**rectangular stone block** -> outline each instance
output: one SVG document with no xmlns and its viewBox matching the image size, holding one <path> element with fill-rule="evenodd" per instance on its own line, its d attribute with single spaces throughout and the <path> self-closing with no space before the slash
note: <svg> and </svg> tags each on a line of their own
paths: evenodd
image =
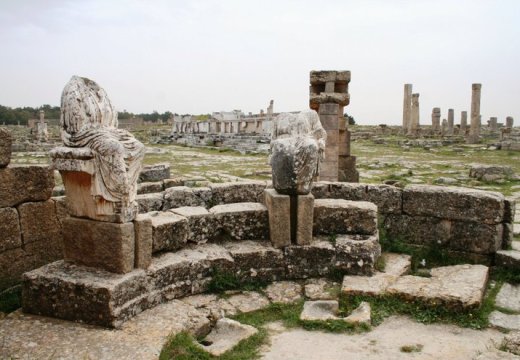
<svg viewBox="0 0 520 360">
<path fill-rule="evenodd" d="M 451 235 L 452 222 L 450 220 L 431 217 L 392 214 L 384 217 L 383 224 L 383 228 L 388 239 L 393 240 L 393 239 L 412 244 L 429 246 L 439 248 L 448 248 Z"/>
<path fill-rule="evenodd" d="M 153 238 L 153 231 L 151 217 L 147 214 L 138 214 L 133 222 L 135 231 L 135 252 L 134 267 L 136 268 L 147 269 L 150 265 L 152 260 Z"/>
<path fill-rule="evenodd" d="M 2 236 L 0 239 L 0 253 L 1 253 L 7 250 L 19 248 L 22 246 L 22 243 L 20 231 L 20 223 L 18 213 L 16 209 L 7 207 L 9 208 L 0 208 L 0 233 Z"/>
<path fill-rule="evenodd" d="M 336 117 L 336 122 L 339 115 L 339 105 L 335 103 L 322 103 L 324 104 L 320 104 L 319 111 L 320 118 L 321 120 L 321 115 L 335 115 Z"/>
<path fill-rule="evenodd" d="M 290 196 L 280 194 L 274 189 L 267 189 L 264 191 L 265 197 L 265 204 L 268 210 L 269 222 L 269 232 L 272 245 L 276 248 L 282 248 L 291 244 L 291 234 L 290 203 Z"/>
<path fill-rule="evenodd" d="M 135 236 L 133 223 L 111 223 L 73 217 L 64 220 L 63 227 L 64 259 L 69 262 L 73 263 L 101 269 L 116 273 L 126 273 L 132 271 L 134 267 L 135 251 Z"/>
<path fill-rule="evenodd" d="M 53 200 L 46 200 L 48 201 L 36 202 L 29 202 L 19 205 L 18 209 L 20 216 L 20 223 L 23 236 L 23 242 L 25 245 L 36 241 L 52 243 L 57 242 L 61 242 L 62 236 L 61 225 L 57 217 L 55 204 Z"/>
<path fill-rule="evenodd" d="M 336 92 L 334 91 L 335 85 L 335 81 L 327 81 L 325 84 L 325 92 L 330 93 Z"/>
<path fill-rule="evenodd" d="M 314 205 L 314 197 L 311 193 L 307 195 L 297 195 L 297 221 L 296 240 L 296 244 L 301 245 L 307 245 L 311 243 L 313 239 L 313 227 Z"/>
<path fill-rule="evenodd" d="M 503 238 L 503 224 L 491 224 L 491 225 L 479 223 L 460 221 L 453 221 L 452 225 L 449 249 L 458 250 L 471 253 L 490 255 L 495 253 L 502 248 Z"/>
<path fill-rule="evenodd" d="M 161 164 L 148 165 L 144 166 L 140 173 L 138 181 L 143 183 L 150 182 L 156 182 L 161 181 L 165 179 L 170 179 L 170 163 L 159 163 Z"/>
<path fill-rule="evenodd" d="M 189 206 L 207 206 L 204 198 L 196 194 L 193 189 L 185 186 L 179 186 L 175 187 L 169 188 L 164 191 L 164 197 L 163 210 L 166 210 L 174 208 Z M 209 193 L 212 192 L 208 189 Z"/>
<path fill-rule="evenodd" d="M 375 271 L 374 265 L 381 254 L 381 248 L 379 242 L 379 238 L 378 233 L 374 235 L 340 235 L 335 238 L 336 257 L 335 268 L 341 270 L 346 274 L 353 275 L 373 275 Z"/>
<path fill-rule="evenodd" d="M 338 136 L 339 138 L 338 131 L 336 130 L 326 130 L 327 137 L 326 142 L 327 146 L 332 146 L 330 147 L 337 146 L 338 144 Z"/>
<path fill-rule="evenodd" d="M 285 261 L 282 250 L 274 248 L 269 242 L 263 241 L 253 241 L 248 240 L 239 242 L 227 242 L 222 245 L 229 253 L 233 259 L 234 263 L 233 272 L 241 278 L 255 279 L 260 280 L 269 280 L 275 277 L 280 278 L 280 275 L 285 274 Z"/>
<path fill-rule="evenodd" d="M 153 253 L 160 251 L 174 251 L 182 248 L 186 244 L 189 231 L 188 220 L 184 217 L 167 211 L 165 212 L 154 212 L 148 213 L 151 217 L 153 236 Z"/>
<path fill-rule="evenodd" d="M 379 185 L 367 184 L 366 187 L 366 196 L 365 200 L 376 204 L 379 213 L 384 214 L 390 213 L 394 214 L 398 214 L 402 212 L 402 189 L 398 188 L 394 186 L 386 185 Z"/>
<path fill-rule="evenodd" d="M 25 167 L 9 167 L 0 169 L 0 207 L 13 207 L 21 203 L 26 202 L 44 201 L 50 199 L 54 185 L 54 171 L 47 166 L 29 166 Z"/>
<path fill-rule="evenodd" d="M 139 183 L 137 187 L 137 194 L 142 194 L 159 193 L 163 191 L 163 182 L 159 181 L 160 182 L 147 182 Z"/>
<path fill-rule="evenodd" d="M 325 156 L 325 163 L 328 162 L 333 162 L 337 163 L 338 159 L 337 159 L 339 154 L 338 147 L 326 147 L 324 152 Z"/>
<path fill-rule="evenodd" d="M 248 181 L 246 182 L 220 183 L 209 185 L 212 193 L 212 204 L 216 205 L 246 202 L 256 202 L 261 200 L 259 199 L 264 197 L 263 193 L 267 186 L 266 181 Z"/>
<path fill-rule="evenodd" d="M 232 240 L 261 240 L 269 238 L 269 227 L 268 212 L 266 207 L 259 203 L 244 202 L 232 204 L 220 205 L 214 207 L 209 210 L 215 217 L 225 236 L 229 236 Z"/>
<path fill-rule="evenodd" d="M 346 131 L 339 131 L 338 136 L 338 156 L 349 156 L 350 154 L 350 133 Z"/>
<path fill-rule="evenodd" d="M 187 219 L 189 230 L 187 241 L 199 244 L 201 244 L 213 239 L 218 235 L 220 229 L 213 215 L 204 207 L 182 207 L 170 210 L 170 211 Z"/>
<path fill-rule="evenodd" d="M 508 223 L 513 223 L 514 221 L 516 210 L 516 200 L 513 198 L 505 198 L 505 200 L 504 217 L 503 222 Z"/>
<path fill-rule="evenodd" d="M 138 213 L 145 213 L 155 211 L 159 211 L 163 208 L 164 198 L 164 193 L 160 193 L 144 194 L 136 195 L 136 199 L 138 206 Z"/>
<path fill-rule="evenodd" d="M 321 114 L 320 117 L 320 121 L 322 125 L 323 128 L 327 131 L 335 131 L 337 132 L 339 128 L 338 125 L 338 114 L 328 115 Z M 321 107 L 325 106 L 327 104 L 322 104 L 320 107 L 321 110 Z M 328 143 L 328 138 L 327 140 L 327 145 Z"/>
<path fill-rule="evenodd" d="M 320 169 L 319 173 L 321 182 L 322 181 L 337 181 L 338 169 L 337 165 L 338 165 L 337 161 L 328 161 L 326 160 L 320 164 Z M 325 178 L 333 178 L 333 180 L 325 180 Z"/>
<path fill-rule="evenodd" d="M 466 188 L 433 186 L 429 185 L 409 185 L 403 191 L 403 212 L 410 215 L 419 216 L 432 216 L 440 218 L 466 221 L 477 222 L 488 224 L 496 224 L 502 222 L 504 218 L 505 208 L 504 196 L 500 193 Z"/>
<path fill-rule="evenodd" d="M 357 202 L 339 199 L 316 199 L 314 202 L 314 219 L 313 224 L 314 234 L 326 234 L 330 235 L 345 234 L 359 234 L 369 235 L 377 233 L 377 207 L 372 203 L 361 201 Z"/>
<path fill-rule="evenodd" d="M 334 267 L 336 256 L 336 252 L 334 246 L 328 241 L 315 241 L 308 245 L 293 245 L 289 246 L 284 249 L 285 258 L 287 263 L 287 279 L 301 279 L 311 277 L 327 276 Z"/>
<path fill-rule="evenodd" d="M 10 162 L 11 156 L 11 152 L 12 138 L 10 133 L 7 129 L 3 128 L 0 128 L 0 168 L 2 168 L 7 167 Z"/>
</svg>

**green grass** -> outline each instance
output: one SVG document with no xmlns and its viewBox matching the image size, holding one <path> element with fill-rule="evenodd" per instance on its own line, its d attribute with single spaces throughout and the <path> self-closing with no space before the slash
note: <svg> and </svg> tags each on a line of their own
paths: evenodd
<svg viewBox="0 0 520 360">
<path fill-rule="evenodd" d="M 266 287 L 268 283 L 263 281 L 255 280 L 248 278 L 241 278 L 234 274 L 234 273 L 222 271 L 218 269 L 212 269 L 212 278 L 208 286 L 208 291 L 214 293 L 222 293 L 226 291 L 233 290 L 256 291 L 262 291 Z"/>
<path fill-rule="evenodd" d="M 0 312 L 9 313 L 21 307 L 21 286 L 17 286 L 10 289 L 5 290 L 0 293 Z"/>
</svg>

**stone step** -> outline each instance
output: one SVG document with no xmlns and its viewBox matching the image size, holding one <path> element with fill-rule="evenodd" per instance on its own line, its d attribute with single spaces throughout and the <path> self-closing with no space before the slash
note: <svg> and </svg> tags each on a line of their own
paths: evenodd
<svg viewBox="0 0 520 360">
<path fill-rule="evenodd" d="M 496 265 L 510 269 L 516 270 L 520 270 L 520 251 L 516 250 L 499 250 L 496 254 L 495 259 Z"/>
<path fill-rule="evenodd" d="M 339 199 L 315 199 L 314 204 L 314 211 L 313 230 L 314 234 L 325 234 L 329 235 L 342 234 L 359 234 L 369 235 L 377 233 L 377 206 L 371 202 L 361 201 L 354 201 Z"/>
</svg>

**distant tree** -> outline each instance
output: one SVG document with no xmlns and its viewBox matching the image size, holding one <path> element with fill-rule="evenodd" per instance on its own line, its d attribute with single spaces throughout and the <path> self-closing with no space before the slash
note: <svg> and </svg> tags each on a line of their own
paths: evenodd
<svg viewBox="0 0 520 360">
<path fill-rule="evenodd" d="M 349 125 L 355 125 L 356 123 L 354 117 L 349 115 L 346 113 L 344 113 L 344 116 L 348 122 Z"/>
</svg>

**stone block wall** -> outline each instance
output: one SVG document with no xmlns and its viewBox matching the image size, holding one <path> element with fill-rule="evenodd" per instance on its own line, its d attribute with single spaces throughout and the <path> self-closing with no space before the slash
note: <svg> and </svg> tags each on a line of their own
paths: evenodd
<svg viewBox="0 0 520 360">
<path fill-rule="evenodd" d="M 51 199 L 52 190 L 54 186 L 54 178 L 53 171 L 47 166 L 8 166 L 11 154 L 10 146 L 11 142 L 9 133 L 4 129 L 0 129 L 0 233 L 4 236 L 0 236 L 0 292 L 20 282 L 23 273 L 62 258 L 62 240 L 61 225 L 58 214 L 65 216 L 65 212 L 58 210 L 59 206 L 55 200 Z"/>
</svg>

